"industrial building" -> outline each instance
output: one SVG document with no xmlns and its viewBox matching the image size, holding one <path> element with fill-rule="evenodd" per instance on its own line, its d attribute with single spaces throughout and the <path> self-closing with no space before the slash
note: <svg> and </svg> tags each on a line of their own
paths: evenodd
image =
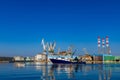
<svg viewBox="0 0 120 80">
<path fill-rule="evenodd" d="M 46 60 L 46 54 L 40 53 L 35 56 L 35 61 L 42 61 Z"/>
<path fill-rule="evenodd" d="M 105 40 L 104 38 L 101 39 L 99 35 L 98 37 L 98 53 L 92 55 L 93 57 L 93 61 L 98 61 L 105 62 L 109 62 L 120 61 L 120 56 L 115 56 L 111 55 L 111 51 L 109 43 L 109 38 L 107 35 Z"/>
</svg>

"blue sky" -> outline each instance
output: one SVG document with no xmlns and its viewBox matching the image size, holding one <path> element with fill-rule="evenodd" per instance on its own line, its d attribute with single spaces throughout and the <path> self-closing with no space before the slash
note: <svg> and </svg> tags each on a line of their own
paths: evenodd
<svg viewBox="0 0 120 80">
<path fill-rule="evenodd" d="M 5 1 L 0 1 L 0 55 L 3 56 L 13 56 L 18 55 L 29 56 L 33 56 L 40 52 L 42 52 L 41 39 L 44 38 L 46 42 L 51 42 L 55 40 L 57 44 L 56 51 L 60 46 L 61 50 L 64 50 L 68 48 L 68 46 L 73 45 L 75 49 L 77 47 L 80 51 L 84 48 L 88 48 L 87 49 L 89 53 L 94 53 L 92 52 L 97 51 L 97 36 L 106 37 L 104 36 L 108 35 L 110 39 L 110 45 L 112 52 L 113 55 L 120 55 L 120 49 L 119 51 L 120 43 L 120 36 L 119 38 L 120 30 L 120 1 L 118 0 L 67 0 L 3 0 Z"/>
</svg>

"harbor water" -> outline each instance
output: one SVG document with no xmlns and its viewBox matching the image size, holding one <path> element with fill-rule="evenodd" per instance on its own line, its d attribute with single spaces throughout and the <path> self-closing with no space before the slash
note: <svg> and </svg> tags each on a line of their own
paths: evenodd
<svg viewBox="0 0 120 80">
<path fill-rule="evenodd" d="M 81 63 L 81 65 L 75 64 L 49 64 L 45 65 L 47 64 L 37 63 L 38 64 L 34 63 L 0 63 L 0 80 L 120 80 L 120 64 L 86 64 L 82 65 Z"/>
</svg>

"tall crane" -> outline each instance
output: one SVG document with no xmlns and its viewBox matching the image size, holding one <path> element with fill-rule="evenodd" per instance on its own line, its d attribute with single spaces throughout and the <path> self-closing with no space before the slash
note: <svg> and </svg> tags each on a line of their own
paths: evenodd
<svg viewBox="0 0 120 80">
<path fill-rule="evenodd" d="M 76 48 L 72 54 L 71 53 L 71 58 L 73 58 L 73 56 L 76 52 L 77 50 Z"/>
<path fill-rule="evenodd" d="M 51 43 L 50 41 L 50 44 L 48 46 L 48 50 L 50 53 L 54 53 L 54 50 L 56 46 L 56 43 L 55 42 Z"/>
<path fill-rule="evenodd" d="M 43 47 L 43 51 L 46 52 L 47 47 L 47 43 L 45 46 L 44 39 L 42 39 L 41 43 Z"/>
</svg>

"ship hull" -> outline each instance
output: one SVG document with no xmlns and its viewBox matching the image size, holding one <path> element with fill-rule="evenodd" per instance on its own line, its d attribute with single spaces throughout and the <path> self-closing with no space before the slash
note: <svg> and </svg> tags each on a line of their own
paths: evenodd
<svg viewBox="0 0 120 80">
<path fill-rule="evenodd" d="M 50 59 L 53 64 L 86 64 L 86 62 L 74 62 L 62 60 L 54 59 Z"/>
</svg>

